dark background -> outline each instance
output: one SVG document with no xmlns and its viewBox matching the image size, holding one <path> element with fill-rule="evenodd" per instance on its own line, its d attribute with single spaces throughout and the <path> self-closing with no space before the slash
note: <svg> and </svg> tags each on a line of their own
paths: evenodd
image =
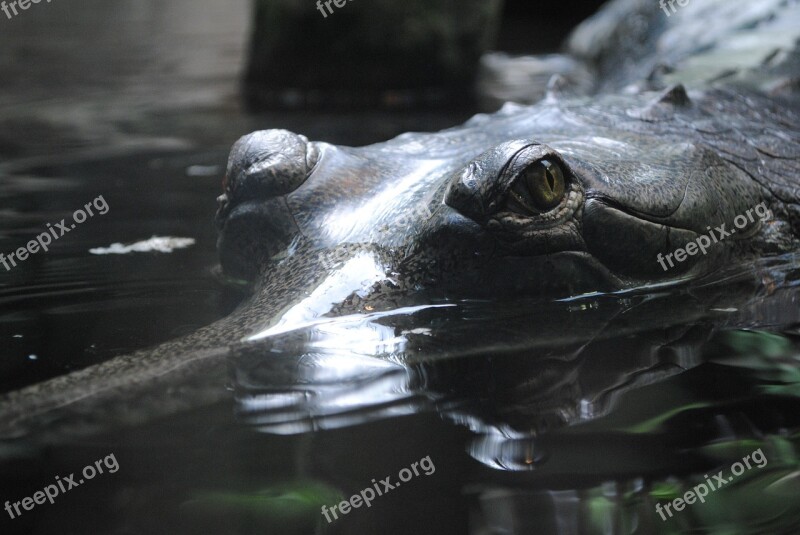
<svg viewBox="0 0 800 535">
<path fill-rule="evenodd" d="M 538 2 L 527 0 L 506 0 L 501 30 L 498 36 L 497 50 L 519 53 L 537 53 L 554 51 L 558 49 L 566 32 L 595 12 L 605 2 L 598 0 L 573 0 Z"/>
</svg>

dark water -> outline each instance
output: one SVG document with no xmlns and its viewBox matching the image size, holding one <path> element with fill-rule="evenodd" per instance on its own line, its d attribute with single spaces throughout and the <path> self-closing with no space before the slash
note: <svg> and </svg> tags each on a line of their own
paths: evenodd
<svg viewBox="0 0 800 535">
<path fill-rule="evenodd" d="M 0 533 L 62 534 L 315 534 L 648 534 L 652 533 L 787 534 L 800 532 L 800 307 L 800 257 L 789 256 L 732 268 L 714 283 L 558 300 L 528 299 L 500 302 L 435 302 L 418 308 L 318 323 L 256 344 L 229 364 L 230 399 L 176 416 L 43 448 L 20 440 L 0 443 L 0 506 L 22 500 L 55 481 L 111 455 L 105 473 L 13 519 L 0 509 Z M 228 148 L 238 136 L 257 128 L 284 127 L 335 143 L 363 144 L 410 130 L 432 130 L 454 124 L 469 114 L 249 115 L 238 106 L 235 78 L 241 67 L 247 3 L 169 2 L 175 16 L 163 16 L 156 2 L 42 3 L 12 22 L 0 18 L 0 73 L 0 251 L 6 255 L 101 194 L 110 207 L 12 270 L 0 269 L 0 391 L 6 392 L 184 334 L 229 314 L 243 295 L 217 279 L 212 218 Z M 192 238 L 195 245 L 169 253 L 91 254 L 90 249 L 145 240 L 153 236 Z M 721 470 L 725 485 L 662 521 L 657 509 L 701 484 L 708 490 Z M 321 511 L 374 487 L 388 492 L 328 523 Z"/>
<path fill-rule="evenodd" d="M 230 363 L 230 400 L 147 424 L 38 449 L 20 441 L 3 443 L 0 469 L 3 497 L 19 499 L 112 453 L 118 470 L 102 475 L 13 521 L 10 527 L 25 533 L 794 533 L 800 520 L 797 454 L 800 423 L 797 282 L 799 257 L 789 256 L 731 270 L 723 284 L 700 284 L 685 288 L 558 300 L 445 303 L 318 323 L 256 343 Z M 223 311 L 225 292 L 199 276 L 169 298 L 158 298 L 167 288 L 123 277 L 112 293 L 53 297 L 67 320 L 78 323 L 101 304 L 133 317 L 183 303 Z M 394 489 L 329 524 L 320 512 L 388 478 Z M 715 475 L 730 481 L 664 523 L 654 508 L 704 484 L 716 482 Z M 63 335 L 74 343 L 101 335 Z M 110 330 L 123 322 L 111 314 L 105 321 Z M 176 263 L 192 261 L 188 252 L 175 255 Z"/>
</svg>

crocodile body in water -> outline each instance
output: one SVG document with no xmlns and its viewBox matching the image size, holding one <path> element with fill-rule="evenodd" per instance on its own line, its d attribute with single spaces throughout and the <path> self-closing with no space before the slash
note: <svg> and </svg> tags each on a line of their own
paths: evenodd
<svg viewBox="0 0 800 535">
<path fill-rule="evenodd" d="M 257 132 L 239 140 L 233 148 L 218 215 L 220 260 L 228 275 L 254 281 L 254 295 L 232 315 L 189 336 L 8 394 L 0 400 L 0 436 L 8 438 L 88 431 L 137 422 L 225 398 L 226 357 L 255 348 L 269 348 L 269 339 L 325 317 L 378 314 L 399 309 L 411 310 L 464 299 L 526 294 L 568 295 L 625 290 L 710 277 L 722 266 L 755 257 L 796 250 L 800 236 L 800 122 L 798 100 L 800 6 L 795 1 L 745 2 L 696 1 L 667 15 L 654 1 L 615 0 L 573 34 L 568 53 L 596 76 L 592 93 L 571 88 L 568 74 L 551 78 L 545 99 L 532 105 L 509 104 L 496 114 L 476 116 L 462 126 L 432 134 L 409 133 L 384 143 L 356 148 L 317 143 L 282 129 Z M 660 261 L 722 227 L 706 251 L 666 264 Z"/>
</svg>

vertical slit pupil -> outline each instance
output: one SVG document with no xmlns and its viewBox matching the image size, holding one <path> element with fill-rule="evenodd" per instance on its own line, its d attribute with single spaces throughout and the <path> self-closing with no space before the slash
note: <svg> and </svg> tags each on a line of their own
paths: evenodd
<svg viewBox="0 0 800 535">
<path fill-rule="evenodd" d="M 547 182 L 552 193 L 555 187 L 555 180 L 551 172 L 548 170 L 546 173 Z"/>
</svg>

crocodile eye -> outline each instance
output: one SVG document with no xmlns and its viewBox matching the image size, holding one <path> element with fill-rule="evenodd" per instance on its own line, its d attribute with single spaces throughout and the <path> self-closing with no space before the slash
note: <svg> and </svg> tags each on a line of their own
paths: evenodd
<svg viewBox="0 0 800 535">
<path fill-rule="evenodd" d="M 544 211 L 548 211 L 559 205 L 563 198 L 566 190 L 564 174 L 559 164 L 543 159 L 535 162 L 528 166 L 516 177 L 510 190 L 507 202 L 509 210 L 518 211 L 540 213 Z"/>
</svg>

